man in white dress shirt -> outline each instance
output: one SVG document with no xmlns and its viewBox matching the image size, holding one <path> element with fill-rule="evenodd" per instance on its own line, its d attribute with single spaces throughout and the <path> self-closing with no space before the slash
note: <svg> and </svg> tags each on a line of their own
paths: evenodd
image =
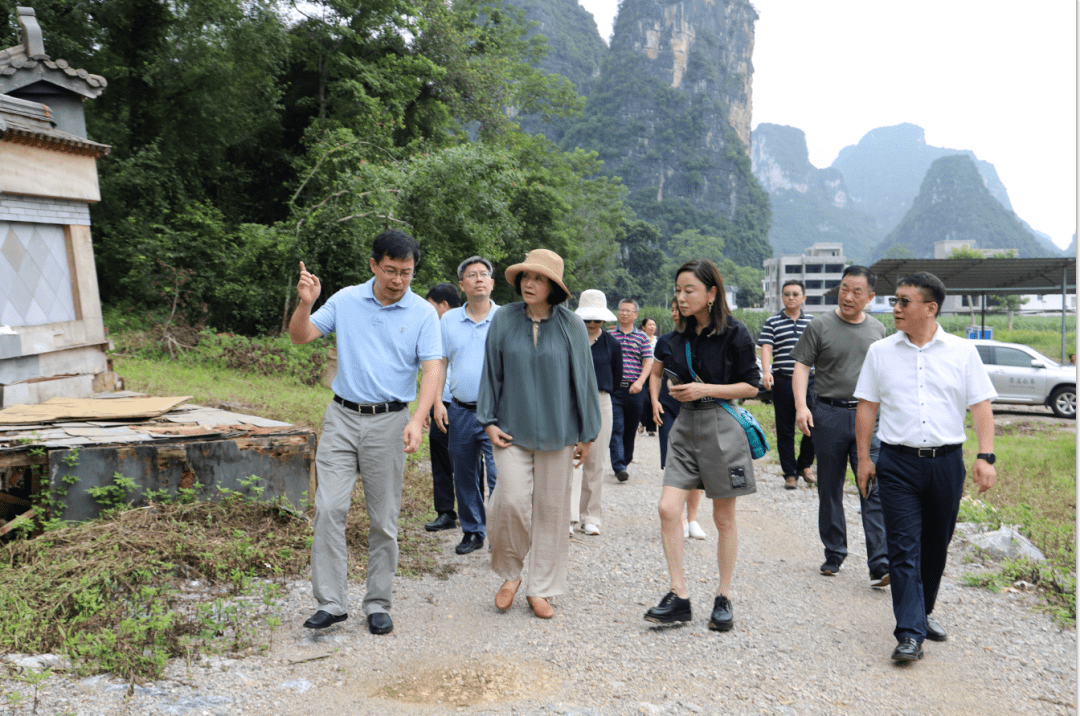
<svg viewBox="0 0 1080 716">
<path fill-rule="evenodd" d="M 994 429 L 990 400 L 997 396 L 974 345 L 962 338 L 946 333 L 935 320 L 945 297 L 945 285 L 933 274 L 922 272 L 903 277 L 892 300 L 897 333 L 870 345 L 854 394 L 857 399 L 856 434 L 859 457 L 857 479 L 861 494 L 877 479 L 886 529 L 897 646 L 891 657 L 899 662 L 922 659 L 924 639 L 946 641 L 947 632 L 931 617 L 964 489 L 965 471 L 962 449 L 966 436 L 964 426 L 965 410 L 971 409 L 979 450 L 973 465 L 973 478 L 980 494 L 993 487 L 996 477 L 993 449 Z M 871 436 L 880 407 L 878 435 L 881 447 L 876 465 L 869 460 Z"/>
</svg>

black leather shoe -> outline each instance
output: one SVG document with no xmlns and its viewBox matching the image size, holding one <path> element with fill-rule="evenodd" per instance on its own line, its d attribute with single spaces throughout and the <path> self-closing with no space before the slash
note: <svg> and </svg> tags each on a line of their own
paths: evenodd
<svg viewBox="0 0 1080 716">
<path fill-rule="evenodd" d="M 629 476 L 628 472 L 624 469 L 617 472 L 616 477 L 619 482 L 624 482 L 628 480 Z"/>
<path fill-rule="evenodd" d="M 691 620 L 691 604 L 689 598 L 680 598 L 673 592 L 669 592 L 662 599 L 658 606 L 649 608 L 644 617 L 646 621 L 662 624 L 667 624 L 677 622 L 687 622 Z"/>
<path fill-rule="evenodd" d="M 425 530 L 431 532 L 453 529 L 457 526 L 457 522 L 455 518 L 451 517 L 446 513 L 440 513 L 436 519 L 432 522 L 425 524 Z"/>
<path fill-rule="evenodd" d="M 725 632 L 731 630 L 734 622 L 732 606 L 730 600 L 725 596 L 721 595 L 714 598 L 714 607 L 709 620 L 708 626 L 710 630 Z"/>
<path fill-rule="evenodd" d="M 922 645 L 913 638 L 907 638 L 900 641 L 892 654 L 891 659 L 898 661 L 916 661 L 923 658 L 923 650 Z"/>
<path fill-rule="evenodd" d="M 373 634 L 377 635 L 390 633 L 393 629 L 393 625 L 392 620 L 389 614 L 384 612 L 371 613 L 367 618 L 369 631 Z"/>
<path fill-rule="evenodd" d="M 946 641 L 948 637 L 946 631 L 929 613 L 926 617 L 926 638 L 932 641 L 938 642 L 942 642 Z"/>
<path fill-rule="evenodd" d="M 319 610 L 302 625 L 306 628 L 313 629 L 321 629 L 326 628 L 336 623 L 346 620 L 348 617 L 347 613 L 339 615 L 333 615 L 323 610 Z"/>
<path fill-rule="evenodd" d="M 473 532 L 465 532 L 462 541 L 455 547 L 455 552 L 460 555 L 467 554 L 483 547 L 484 540 L 479 533 Z"/>
</svg>

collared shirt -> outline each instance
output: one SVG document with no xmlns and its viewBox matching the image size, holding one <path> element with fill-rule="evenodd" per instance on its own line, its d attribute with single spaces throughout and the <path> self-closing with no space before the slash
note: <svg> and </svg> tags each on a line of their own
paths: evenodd
<svg viewBox="0 0 1080 716">
<path fill-rule="evenodd" d="M 837 315 L 836 311 L 829 311 L 813 319 L 804 331 L 790 355 L 795 361 L 815 369 L 815 393 L 819 396 L 836 400 L 851 400 L 866 353 L 871 344 L 885 337 L 886 331 L 880 321 L 867 314 L 859 324 L 849 323 Z"/>
<path fill-rule="evenodd" d="M 623 374 L 622 381 L 635 382 L 641 375 L 643 361 L 652 357 L 653 351 L 649 337 L 641 330 L 635 327 L 630 333 L 624 333 L 617 325 L 608 330 L 608 333 L 615 337 L 621 345 L 623 353 Z"/>
<path fill-rule="evenodd" d="M 601 422 L 599 397 L 586 328 L 582 319 L 563 305 L 554 305 L 551 317 L 538 323 L 534 345 L 534 323 L 526 314 L 523 301 L 501 307 L 493 318 L 487 340 L 476 418 L 483 427 L 494 424 L 513 437 L 513 445 L 536 451 L 556 451 L 579 442 L 593 442 L 600 432 Z"/>
<path fill-rule="evenodd" d="M 790 356 L 791 352 L 813 317 L 800 309 L 799 315 L 794 321 L 782 310 L 765 321 L 758 339 L 757 346 L 772 345 L 773 349 L 771 368 L 772 372 L 792 376 L 796 360 Z"/>
<path fill-rule="evenodd" d="M 374 296 L 372 289 L 374 278 L 365 283 L 344 288 L 332 295 L 322 307 L 311 316 L 311 322 L 324 336 L 335 332 L 338 357 L 338 370 L 332 388 L 335 394 L 347 400 L 363 404 L 397 401 L 407 403 L 416 398 L 416 378 L 422 361 L 442 359 L 441 337 L 437 312 L 429 303 L 408 289 L 399 301 L 384 307 Z"/>
<path fill-rule="evenodd" d="M 444 355 L 448 360 L 447 388 L 449 393 L 463 403 L 476 403 L 478 395 L 483 367 L 485 343 L 492 320 L 499 306 L 492 300 L 490 309 L 485 317 L 478 322 L 474 321 L 468 314 L 464 306 L 447 311 L 441 320 L 442 345 Z"/>
<path fill-rule="evenodd" d="M 880 404 L 878 437 L 882 442 L 913 447 L 933 447 L 963 443 L 965 439 L 964 418 L 967 407 L 993 398 L 997 395 L 975 346 L 967 340 L 947 333 L 939 324 L 931 341 L 922 347 L 915 346 L 902 331 L 870 345 L 854 394 L 858 398 Z"/>
<path fill-rule="evenodd" d="M 598 390 L 612 394 L 622 381 L 623 367 L 622 349 L 616 338 L 602 330 L 596 340 L 591 344 L 591 352 L 597 383 Z"/>
<path fill-rule="evenodd" d="M 694 382 L 686 361 L 686 344 L 690 345 L 694 372 L 707 384 L 728 385 L 744 382 L 754 386 L 759 385 L 760 373 L 757 367 L 753 340 L 746 325 L 729 316 L 727 328 L 721 333 L 704 332 L 699 335 L 689 325 L 683 333 L 675 332 L 666 335 L 667 340 L 657 342 L 656 359 L 662 362 L 665 368 L 673 370 L 684 383 Z"/>
</svg>

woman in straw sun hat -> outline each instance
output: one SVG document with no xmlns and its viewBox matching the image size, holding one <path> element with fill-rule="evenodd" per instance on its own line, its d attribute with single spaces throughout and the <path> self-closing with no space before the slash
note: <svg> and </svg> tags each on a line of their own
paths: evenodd
<svg viewBox="0 0 1080 716">
<path fill-rule="evenodd" d="M 600 446 L 608 444 L 612 428 L 611 394 L 622 378 L 622 348 L 616 338 L 603 330 L 603 321 L 617 321 L 616 317 L 607 307 L 606 296 L 602 291 L 591 289 L 581 292 L 576 313 L 585 323 L 591 347 L 592 360 L 596 377 L 601 415 L 601 428 L 597 441 Z M 575 468 L 571 502 L 571 523 L 581 523 L 583 534 L 596 536 L 600 534 L 601 520 L 601 495 L 607 451 L 602 449 L 590 450 L 580 471 Z"/>
<path fill-rule="evenodd" d="M 523 567 L 528 564 L 527 600 L 536 617 L 550 618 L 555 614 L 548 598 L 566 593 L 572 472 L 575 462 L 582 464 L 601 428 L 600 408 L 588 337 L 583 321 L 562 304 L 570 295 L 563 282 L 563 259 L 551 250 L 531 250 L 523 262 L 508 267 L 504 275 L 524 301 L 503 306 L 491 321 L 485 347 L 485 359 L 478 399 L 477 418 L 492 442 L 499 478 L 491 499 L 487 524 L 493 570 L 505 580 L 494 601 L 500 610 L 508 610 L 521 583 Z"/>
</svg>

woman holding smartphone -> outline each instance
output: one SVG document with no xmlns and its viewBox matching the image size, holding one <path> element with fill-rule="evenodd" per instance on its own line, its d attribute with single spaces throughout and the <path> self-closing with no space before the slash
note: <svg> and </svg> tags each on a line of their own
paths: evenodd
<svg viewBox="0 0 1080 716">
<path fill-rule="evenodd" d="M 658 344 L 655 361 L 674 374 L 669 381 L 669 393 L 680 402 L 681 410 L 671 430 L 659 509 L 664 550 L 670 577 L 670 590 L 657 606 L 646 611 L 645 619 L 659 624 L 691 621 L 691 607 L 683 566 L 681 519 L 689 490 L 702 489 L 713 502 L 714 523 L 718 532 L 718 561 L 719 581 L 708 626 L 714 631 L 729 631 L 734 623 L 730 593 L 737 552 L 736 498 L 756 491 L 750 447 L 742 426 L 722 406 L 720 402 L 755 397 L 759 376 L 753 342 L 747 327 L 733 317 L 726 302 L 723 280 L 715 264 L 707 260 L 691 260 L 676 272 L 676 298 L 681 319 L 666 343 Z M 654 401 L 655 421 L 662 424 L 662 414 Z"/>
</svg>

